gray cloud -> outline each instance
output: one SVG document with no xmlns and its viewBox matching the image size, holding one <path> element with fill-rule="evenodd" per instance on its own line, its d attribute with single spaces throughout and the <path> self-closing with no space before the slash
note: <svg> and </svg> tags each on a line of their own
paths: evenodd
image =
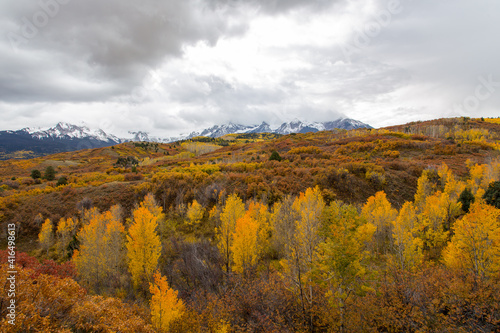
<svg viewBox="0 0 500 333">
<path fill-rule="evenodd" d="M 167 58 L 180 56 L 183 45 L 203 40 L 213 45 L 220 36 L 239 34 L 245 31 L 245 23 L 227 21 L 224 10 L 212 10 L 200 0 L 172 1 L 146 0 L 139 4 L 132 0 L 107 0 L 71 1 L 67 4 L 60 4 L 55 0 L 45 0 L 40 3 L 52 4 L 46 9 L 37 2 L 25 3 L 2 2 L 0 6 L 0 21 L 6 37 L 2 49 L 11 51 L 0 55 L 0 87 L 4 88 L 0 97 L 11 101 L 40 100 L 44 101 L 75 100 L 103 100 L 106 96 L 127 92 L 140 82 L 149 69 L 154 68 Z M 78 87 L 73 91 L 67 87 L 67 82 L 54 80 L 54 71 L 59 76 L 74 77 L 87 82 L 87 87 Z M 100 93 L 96 89 L 102 90 L 102 81 L 111 86 Z M 52 78 L 46 77 L 47 73 L 52 74 Z"/>
<path fill-rule="evenodd" d="M 325 5 L 326 1 L 277 1 L 181 0 L 147 0 L 139 2 L 132 0 L 89 0 L 85 1 L 67 0 L 42 0 L 31 2 L 1 2 L 0 7 L 0 27 L 5 33 L 7 43 L 2 45 L 2 49 L 12 48 L 0 58 L 0 85 L 3 89 L 0 98 L 13 102 L 30 100 L 49 101 L 81 101 L 104 100 L 109 96 L 126 93 L 139 84 L 149 70 L 154 68 L 170 57 L 181 56 L 183 46 L 201 41 L 214 45 L 220 37 L 240 35 L 245 32 L 248 24 L 247 14 L 263 12 L 276 13 L 299 7 L 315 8 Z M 66 79 L 59 81 L 46 77 L 55 71 L 60 76 L 77 77 L 77 81 L 86 81 L 86 85 L 76 86 L 74 90 L 68 87 Z M 105 80 L 107 87 L 101 86 Z M 248 13 L 248 8 L 254 9 Z"/>
<path fill-rule="evenodd" d="M 445 115 L 497 115 L 500 101 L 500 46 L 496 41 L 500 25 L 500 3 L 495 0 L 468 1 L 399 0 L 401 11 L 391 14 L 389 23 L 376 27 L 393 2 L 382 0 L 371 1 L 369 6 L 361 0 L 146 0 L 139 2 L 131 0 L 42 0 L 38 1 L 0 1 L 0 80 L 0 111 L 4 119 L 2 125 L 5 129 L 42 122 L 47 125 L 60 121 L 84 120 L 96 124 L 114 124 L 113 130 L 149 130 L 161 135 L 162 131 L 186 131 L 229 121 L 248 124 L 262 121 L 277 122 L 297 117 L 307 120 L 328 120 L 341 115 L 353 117 L 377 126 Z M 466 103 L 474 100 L 477 87 L 485 80 L 493 80 L 490 94 L 473 105 Z M 259 24 L 269 29 L 269 34 L 251 35 Z M 342 45 L 355 46 L 348 58 L 342 50 Z M 370 35 L 363 45 L 356 45 L 362 33 Z M 235 45 L 250 47 L 235 53 Z M 189 58 L 191 49 L 199 51 Z M 250 60 L 247 65 L 239 57 Z M 223 50 L 209 55 L 202 53 Z M 260 60 L 252 62 L 254 56 Z"/>
</svg>

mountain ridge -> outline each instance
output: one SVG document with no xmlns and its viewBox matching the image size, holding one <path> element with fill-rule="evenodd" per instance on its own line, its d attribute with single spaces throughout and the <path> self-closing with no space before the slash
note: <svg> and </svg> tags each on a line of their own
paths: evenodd
<svg viewBox="0 0 500 333">
<path fill-rule="evenodd" d="M 271 126 L 266 122 L 256 125 L 243 125 L 230 122 L 225 124 L 217 125 L 185 135 L 174 137 L 161 137 L 151 136 L 145 131 L 129 131 L 129 138 L 120 138 L 101 129 L 92 129 L 85 125 L 76 125 L 64 122 L 60 122 L 53 127 L 46 129 L 28 127 L 18 130 L 0 131 L 0 159 L 36 157 L 55 153 L 73 151 L 82 149 L 106 147 L 126 142 L 133 141 L 168 143 L 185 140 L 200 136 L 216 138 L 231 134 L 264 133 L 284 134 L 315 132 L 326 130 L 341 129 L 373 128 L 368 125 L 356 120 L 347 118 L 342 118 L 326 122 L 308 122 L 295 119 L 289 122 L 285 122 L 278 126 Z"/>
</svg>

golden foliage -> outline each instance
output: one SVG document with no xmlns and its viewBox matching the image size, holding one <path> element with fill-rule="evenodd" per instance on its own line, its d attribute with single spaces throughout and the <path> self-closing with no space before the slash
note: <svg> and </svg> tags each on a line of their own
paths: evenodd
<svg viewBox="0 0 500 333">
<path fill-rule="evenodd" d="M 48 254 L 49 249 L 51 246 L 53 242 L 53 225 L 51 220 L 50 219 L 46 219 L 44 223 L 42 225 L 38 238 L 40 245 L 44 251 L 45 250 Z"/>
<path fill-rule="evenodd" d="M 413 270 L 419 267 L 423 260 L 423 255 L 422 251 L 423 247 L 423 241 L 418 236 L 418 223 L 416 209 L 412 202 L 406 202 L 400 210 L 397 218 L 393 222 L 393 229 L 392 236 L 394 240 L 394 252 L 395 262 L 399 269 L 404 270 Z"/>
<path fill-rule="evenodd" d="M 443 259 L 447 266 L 460 269 L 471 272 L 475 275 L 482 278 L 495 276 L 500 270 L 500 210 L 486 204 L 483 201 L 479 200 L 471 205 L 469 213 L 459 220 L 455 222 L 453 229 L 454 235 L 443 254 Z"/>
<path fill-rule="evenodd" d="M 58 224 L 56 233 L 58 238 L 57 243 L 57 249 L 60 257 L 64 258 L 67 254 L 67 248 L 74 235 L 76 234 L 77 228 L 77 222 L 71 218 L 65 219 L 61 218 Z"/>
<path fill-rule="evenodd" d="M 234 272 L 243 273 L 247 271 L 256 264 L 259 254 L 258 243 L 259 223 L 255 220 L 247 213 L 241 218 L 237 220 L 235 230 L 233 234 L 233 242 L 230 248 L 233 256 L 234 266 Z"/>
<path fill-rule="evenodd" d="M 154 215 L 148 208 L 148 202 L 144 201 L 138 208 L 133 211 L 133 223 L 128 232 L 126 245 L 129 262 L 128 263 L 129 270 L 132 276 L 132 280 L 136 288 L 144 281 L 149 281 L 153 273 L 156 269 L 161 252 L 161 245 L 160 238 L 156 231 L 158 224 L 158 215 Z M 161 207 L 152 209 L 161 215 Z"/>
<path fill-rule="evenodd" d="M 384 192 L 380 191 L 375 194 L 375 196 L 370 197 L 362 208 L 362 215 L 367 221 L 369 223 L 373 224 L 376 228 L 373 241 L 374 243 L 374 250 L 379 253 L 384 254 L 390 250 L 392 246 L 392 236 L 391 238 L 393 223 L 397 215 L 397 211 L 393 209 Z"/>
<path fill-rule="evenodd" d="M 151 314 L 153 326 L 158 332 L 168 332 L 171 324 L 182 316 L 185 310 L 185 306 L 182 300 L 177 297 L 178 292 L 169 287 L 166 277 L 162 276 L 159 272 L 154 272 L 154 283 L 150 283 L 150 287 L 149 289 L 152 295 L 151 304 Z"/>
<path fill-rule="evenodd" d="M 79 250 L 75 251 L 73 257 L 79 276 L 91 289 L 97 292 L 104 286 L 109 285 L 110 281 L 118 278 L 122 269 L 124 257 L 123 255 L 124 227 L 118 218 L 116 207 L 102 214 L 93 214 L 88 224 L 84 225 L 77 235 L 80 245 Z"/>
<path fill-rule="evenodd" d="M 145 319 L 145 314 L 136 306 L 124 303 L 114 298 L 105 298 L 101 296 L 90 296 L 71 278 L 60 278 L 50 275 L 43 274 L 35 275 L 32 270 L 18 267 L 16 281 L 16 309 L 15 325 L 8 323 L 9 317 L 4 315 L 0 320 L 0 331 L 5 333 L 24 332 L 102 332 L 153 333 L 151 326 Z M 9 276 L 7 265 L 2 265 L 0 269 L 0 279 L 5 282 Z M 6 293 L 1 293 L 0 298 L 0 303 L 5 304 L 9 302 Z"/>
<path fill-rule="evenodd" d="M 232 256 L 231 247 L 233 243 L 233 237 L 236 226 L 236 221 L 245 215 L 245 207 L 241 199 L 235 194 L 231 194 L 228 198 L 220 216 L 220 226 L 216 228 L 217 238 L 217 245 L 223 256 L 225 263 L 227 272 L 229 272 L 232 260 Z"/>
<path fill-rule="evenodd" d="M 187 211 L 187 215 L 189 222 L 192 226 L 198 226 L 201 221 L 204 215 L 205 211 L 204 207 L 195 200 L 190 204 L 188 206 Z"/>
</svg>

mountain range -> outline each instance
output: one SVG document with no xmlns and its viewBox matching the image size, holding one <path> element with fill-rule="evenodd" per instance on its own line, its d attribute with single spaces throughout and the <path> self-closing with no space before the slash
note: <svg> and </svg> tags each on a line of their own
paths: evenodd
<svg viewBox="0 0 500 333">
<path fill-rule="evenodd" d="M 284 135 L 294 133 L 302 133 L 315 132 L 327 130 L 342 129 L 348 130 L 362 128 L 373 128 L 370 126 L 357 120 L 346 118 L 343 118 L 332 121 L 324 122 L 307 122 L 296 119 L 292 121 L 283 123 L 278 126 L 272 126 L 263 121 L 260 125 L 245 125 L 230 123 L 215 126 L 199 131 L 194 131 L 189 134 L 176 137 L 167 138 L 151 137 L 145 132 L 128 132 L 134 136 L 131 141 L 140 141 L 161 142 L 166 143 L 189 139 L 194 137 L 203 136 L 215 138 L 230 134 L 263 133 L 271 133 Z"/>
<path fill-rule="evenodd" d="M 359 121 L 345 118 L 324 122 L 304 122 L 297 119 L 274 127 L 265 122 L 252 126 L 230 123 L 211 127 L 206 129 L 177 137 L 151 137 L 147 132 L 137 131 L 130 131 L 128 138 L 122 138 L 99 129 L 91 129 L 86 125 L 79 126 L 62 122 L 53 127 L 47 129 L 33 128 L 26 128 L 19 130 L 0 131 L 0 159 L 33 157 L 69 151 L 110 146 L 129 141 L 142 141 L 168 143 L 188 139 L 199 136 L 203 136 L 215 138 L 230 134 L 259 133 L 269 133 L 282 134 L 316 132 L 325 130 L 342 129 L 350 130 L 360 128 L 371 128 L 370 126 Z"/>
</svg>

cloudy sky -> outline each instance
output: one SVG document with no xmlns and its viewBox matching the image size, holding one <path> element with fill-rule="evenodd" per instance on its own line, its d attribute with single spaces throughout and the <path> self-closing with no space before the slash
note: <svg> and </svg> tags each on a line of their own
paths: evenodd
<svg viewBox="0 0 500 333">
<path fill-rule="evenodd" d="M 297 118 L 310 121 L 325 121 L 347 116 L 378 127 L 446 116 L 500 116 L 500 0 L 141 0 L 1 0 L 0 8 L 0 129 L 17 129 L 29 126 L 48 127 L 62 121 L 99 127 L 114 134 L 125 135 L 128 130 L 143 130 L 155 135 L 169 136 L 232 121 L 249 125 L 264 121 L 275 124 Z"/>
</svg>

